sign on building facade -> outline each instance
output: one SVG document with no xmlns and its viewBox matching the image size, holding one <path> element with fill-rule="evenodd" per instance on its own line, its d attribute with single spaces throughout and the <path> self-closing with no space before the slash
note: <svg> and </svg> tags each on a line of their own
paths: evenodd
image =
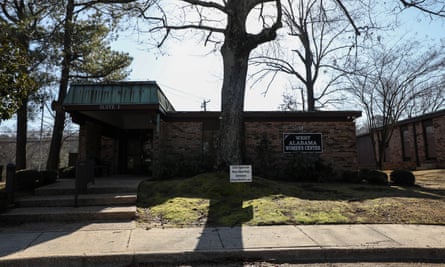
<svg viewBox="0 0 445 267">
<path fill-rule="evenodd" d="M 286 153 L 308 152 L 317 153 L 323 153 L 322 134 L 320 133 L 283 133 L 283 152 Z"/>
</svg>

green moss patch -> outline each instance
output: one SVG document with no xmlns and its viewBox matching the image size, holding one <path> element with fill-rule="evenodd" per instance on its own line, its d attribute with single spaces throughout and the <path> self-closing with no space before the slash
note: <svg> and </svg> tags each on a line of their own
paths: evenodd
<svg viewBox="0 0 445 267">
<path fill-rule="evenodd" d="M 140 184 L 138 195 L 138 215 L 140 224 L 149 227 L 184 227 L 205 225 L 210 226 L 306 224 L 370 223 L 414 223 L 445 224 L 445 189 L 435 179 L 434 187 L 428 186 L 431 179 L 423 178 L 418 179 L 419 185 L 412 187 L 390 186 L 379 186 L 366 184 L 314 183 L 281 182 L 255 177 L 252 183 L 230 183 L 227 175 L 220 173 L 208 173 L 189 178 L 165 180 L 149 180 Z"/>
</svg>

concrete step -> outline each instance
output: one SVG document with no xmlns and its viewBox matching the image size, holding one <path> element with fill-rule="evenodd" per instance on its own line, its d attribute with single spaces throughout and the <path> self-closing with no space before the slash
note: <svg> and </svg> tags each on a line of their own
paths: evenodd
<svg viewBox="0 0 445 267">
<path fill-rule="evenodd" d="M 98 194 L 121 193 L 136 193 L 140 180 L 129 180 L 125 181 L 113 180 L 99 180 L 94 184 L 88 184 L 87 191 L 88 194 Z M 53 184 L 35 189 L 35 195 L 43 196 L 48 195 L 75 195 L 75 190 L 74 179 L 60 179 L 59 181 Z"/>
<path fill-rule="evenodd" d="M 136 204 L 137 194 L 128 194 L 111 193 L 109 194 L 87 194 L 78 196 L 78 206 L 127 206 Z M 16 200 L 16 205 L 19 207 L 73 207 L 75 202 L 74 201 L 74 195 L 61 195 L 45 196 L 38 195 L 34 196 L 30 196 L 21 198 Z"/>
<path fill-rule="evenodd" d="M 119 193 L 135 193 L 137 190 L 137 188 L 131 187 L 96 187 L 93 185 L 89 186 L 88 185 L 87 192 L 89 194 L 98 194 Z M 52 195 L 74 195 L 75 191 L 74 187 L 70 188 L 59 188 L 43 187 L 41 188 L 37 188 L 35 191 L 35 195 L 43 196 Z"/>
<path fill-rule="evenodd" d="M 38 222 L 67 222 L 90 221 L 129 221 L 135 219 L 136 213 L 136 206 L 122 207 L 92 206 L 80 207 L 76 208 L 72 207 L 36 207 L 16 208 L 0 214 L 0 222 L 13 223 Z"/>
</svg>

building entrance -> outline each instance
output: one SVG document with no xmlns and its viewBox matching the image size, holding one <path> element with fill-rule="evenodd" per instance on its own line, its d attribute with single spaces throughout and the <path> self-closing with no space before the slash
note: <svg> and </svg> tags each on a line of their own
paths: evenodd
<svg viewBox="0 0 445 267">
<path fill-rule="evenodd" d="M 122 173 L 131 174 L 136 174 L 151 175 L 152 148 L 153 140 L 153 135 L 152 131 L 144 130 L 139 131 L 135 131 L 127 132 L 121 140 L 122 148 L 120 152 L 121 164 L 120 163 Z"/>
</svg>

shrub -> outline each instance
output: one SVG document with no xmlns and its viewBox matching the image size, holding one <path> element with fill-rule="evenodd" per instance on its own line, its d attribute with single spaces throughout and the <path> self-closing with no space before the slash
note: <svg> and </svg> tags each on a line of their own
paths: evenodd
<svg viewBox="0 0 445 267">
<path fill-rule="evenodd" d="M 0 190 L 0 212 L 2 212 L 6 210 L 8 206 L 8 195 L 6 191 L 4 190 Z"/>
<path fill-rule="evenodd" d="M 204 172 L 204 167 L 205 162 L 192 157 L 186 158 L 183 156 L 162 156 L 158 163 L 154 166 L 153 175 L 154 177 L 163 179 L 164 178 L 171 178 L 176 177 L 174 178 L 185 177 L 191 177 Z"/>
<path fill-rule="evenodd" d="M 395 170 L 391 172 L 390 176 L 390 180 L 394 185 L 411 186 L 415 185 L 415 177 L 413 173 L 409 171 L 405 170 Z"/>
<path fill-rule="evenodd" d="M 40 171 L 39 174 L 39 186 L 51 184 L 55 182 L 56 182 L 58 174 L 56 171 L 51 171 L 48 170 L 44 171 Z"/>
<path fill-rule="evenodd" d="M 359 172 L 357 171 L 344 171 L 342 175 L 342 181 L 349 183 L 358 183 L 362 182 L 362 177 L 361 177 Z"/>
<path fill-rule="evenodd" d="M 61 168 L 59 171 L 59 177 L 62 178 L 75 178 L 75 166 L 68 166 L 70 167 Z"/>
<path fill-rule="evenodd" d="M 273 150 L 271 144 L 272 144 L 267 134 L 263 134 L 259 142 L 256 146 L 255 151 L 256 152 L 255 157 L 254 165 L 256 174 L 265 177 L 272 177 L 277 176 L 276 171 L 273 167 Z"/>
<path fill-rule="evenodd" d="M 15 177 L 17 186 L 17 190 L 22 191 L 34 191 L 35 188 L 40 178 L 40 173 L 36 170 L 20 170 L 16 172 L 16 176 Z"/>
<path fill-rule="evenodd" d="M 364 180 L 366 180 L 369 184 L 378 185 L 388 185 L 388 177 L 386 173 L 376 170 L 370 170 L 372 171 L 364 170 L 360 172 L 360 177 Z"/>
<path fill-rule="evenodd" d="M 319 182 L 322 181 L 329 180 L 334 174 L 333 170 L 331 166 L 324 163 L 320 157 L 309 154 L 295 154 L 291 160 L 288 163 L 286 170 L 286 176 L 289 180 L 296 181 L 315 181 Z"/>
</svg>

